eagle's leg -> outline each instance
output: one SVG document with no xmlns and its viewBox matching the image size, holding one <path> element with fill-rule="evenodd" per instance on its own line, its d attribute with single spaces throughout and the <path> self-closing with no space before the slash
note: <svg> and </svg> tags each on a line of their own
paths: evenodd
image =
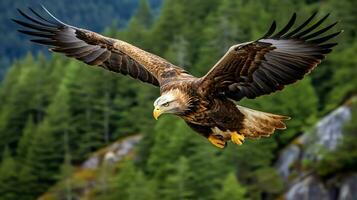
<svg viewBox="0 0 357 200">
<path fill-rule="evenodd" d="M 219 135 L 212 134 L 208 136 L 208 140 L 214 145 L 219 148 L 223 148 L 222 149 L 226 147 L 226 143 L 223 138 L 223 137 Z"/>
<path fill-rule="evenodd" d="M 240 134 L 235 131 L 233 132 L 231 132 L 231 141 L 236 144 L 241 145 L 243 142 L 245 137 L 243 136 L 245 135 Z"/>
</svg>

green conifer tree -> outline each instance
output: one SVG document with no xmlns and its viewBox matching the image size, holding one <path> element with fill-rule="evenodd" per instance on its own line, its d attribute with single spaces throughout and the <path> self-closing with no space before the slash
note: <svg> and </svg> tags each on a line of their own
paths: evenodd
<svg viewBox="0 0 357 200">
<path fill-rule="evenodd" d="M 148 29 L 152 23 L 153 15 L 152 17 L 152 12 L 150 6 L 150 5 L 147 0 L 140 0 L 139 3 L 139 5 L 133 17 L 132 16 L 132 20 L 138 20 L 139 23 L 143 25 L 145 29 Z"/>
<path fill-rule="evenodd" d="M 56 175 L 59 171 L 59 167 L 63 161 L 63 153 L 58 145 L 59 141 L 55 139 L 54 134 L 50 131 L 51 127 L 49 123 L 45 121 L 44 123 L 40 125 L 38 130 L 35 136 L 32 144 L 29 149 L 28 155 L 25 162 L 21 172 L 21 178 L 20 182 L 24 184 L 26 183 L 27 188 L 25 192 L 28 198 L 27 199 L 35 198 L 40 194 L 46 191 L 57 179 L 57 175 Z"/>
<path fill-rule="evenodd" d="M 18 184 L 18 180 L 17 167 L 15 161 L 12 157 L 8 148 L 5 148 L 5 150 L 2 157 L 3 158 L 1 163 L 0 164 L 0 199 L 3 200 L 13 200 L 18 198 L 18 192 L 17 188 Z"/>
<path fill-rule="evenodd" d="M 188 160 L 184 157 L 180 157 L 177 162 L 176 161 L 172 167 L 172 173 L 167 177 L 165 181 L 164 186 L 162 193 L 163 195 L 162 199 L 175 200 L 175 199 L 179 200 L 192 199 L 193 197 L 193 192 L 191 188 L 190 187 L 190 181 L 194 175 L 190 169 Z"/>
<path fill-rule="evenodd" d="M 234 174 L 235 173 L 230 173 L 225 179 L 223 183 L 222 182 L 222 187 L 220 190 L 216 190 L 215 192 L 214 199 L 217 200 L 223 200 L 227 199 L 236 200 L 243 200 L 247 199 L 245 196 L 246 191 L 244 187 L 239 183 Z"/>
<path fill-rule="evenodd" d="M 153 200 L 158 199 L 156 185 L 155 180 L 148 180 L 144 174 L 134 166 L 133 162 L 129 161 L 125 161 L 125 162 L 121 164 L 119 173 L 116 177 L 116 181 L 114 183 L 113 189 L 114 189 L 112 193 L 108 193 L 107 197 L 104 199 L 112 200 L 110 199 L 137 200 Z"/>
<path fill-rule="evenodd" d="M 24 129 L 23 134 L 19 142 L 17 149 L 17 160 L 22 163 L 23 163 L 27 156 L 29 147 L 31 146 L 36 130 L 36 126 L 33 121 L 33 118 L 30 116 L 27 121 L 26 125 Z"/>
</svg>

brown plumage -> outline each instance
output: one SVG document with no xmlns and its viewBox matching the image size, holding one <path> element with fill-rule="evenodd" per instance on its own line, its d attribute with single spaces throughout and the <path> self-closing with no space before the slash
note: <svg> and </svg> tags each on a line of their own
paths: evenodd
<svg viewBox="0 0 357 200">
<path fill-rule="evenodd" d="M 156 118 L 163 113 L 170 113 L 181 116 L 191 128 L 208 138 L 214 145 L 223 148 L 229 140 L 237 144 L 241 144 L 245 137 L 256 138 L 270 135 L 277 129 L 286 129 L 284 122 L 288 117 L 262 112 L 236 105 L 233 100 L 238 101 L 245 97 L 252 98 L 282 90 L 284 86 L 295 82 L 301 79 L 315 67 L 316 67 L 336 43 L 325 43 L 330 39 L 338 35 L 342 31 L 320 36 L 333 27 L 336 23 L 317 30 L 328 15 L 313 23 L 316 12 L 302 24 L 293 29 L 297 15 L 294 14 L 286 26 L 275 34 L 276 25 L 274 21 L 267 33 L 261 38 L 257 40 L 232 46 L 228 51 L 204 77 L 196 78 L 183 69 L 172 64 L 164 59 L 140 49 L 130 44 L 120 40 L 109 38 L 87 30 L 68 25 L 58 20 L 43 7 L 49 16 L 45 17 L 30 9 L 33 15 L 31 16 L 19 10 L 20 14 L 25 17 L 28 21 L 13 20 L 27 29 L 19 32 L 36 37 L 30 41 L 50 46 L 51 51 L 62 53 L 69 57 L 73 57 L 90 65 L 95 65 L 111 71 L 123 74 L 153 85 L 160 87 L 161 96 L 154 103 L 154 117 Z"/>
</svg>

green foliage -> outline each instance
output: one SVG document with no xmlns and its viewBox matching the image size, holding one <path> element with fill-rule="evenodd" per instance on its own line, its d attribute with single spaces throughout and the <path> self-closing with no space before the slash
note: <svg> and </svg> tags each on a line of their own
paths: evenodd
<svg viewBox="0 0 357 200">
<path fill-rule="evenodd" d="M 265 167 L 267 168 L 262 168 L 257 170 L 253 173 L 256 179 L 256 183 L 255 187 L 263 192 L 267 194 L 278 194 L 283 191 L 284 187 L 282 179 L 278 174 L 276 169 L 271 167 Z"/>
<path fill-rule="evenodd" d="M 26 194 L 33 198 L 46 191 L 48 187 L 52 184 L 54 184 L 57 179 L 57 175 L 59 167 L 62 162 L 63 152 L 59 150 L 54 135 L 51 134 L 50 129 L 50 125 L 48 122 L 44 122 L 38 129 L 37 133 L 34 137 L 33 143 L 30 147 L 28 151 L 28 155 L 24 164 L 23 164 L 20 182 L 26 186 L 25 194 Z M 33 184 L 35 180 L 35 184 Z"/>
<path fill-rule="evenodd" d="M 149 4 L 147 0 L 140 0 L 139 3 L 139 5 L 134 15 L 131 20 L 136 20 L 146 28 L 149 28 L 152 23 L 153 17 L 151 9 Z"/>
<path fill-rule="evenodd" d="M 190 149 L 191 143 L 190 139 L 192 132 L 188 129 L 183 121 L 179 121 L 176 117 L 168 116 L 162 116 L 162 117 L 155 127 L 154 144 L 151 148 L 147 166 L 148 170 L 155 176 L 159 177 L 163 177 L 171 167 L 171 163 L 175 162 L 178 154 L 184 154 L 184 152 L 188 152 Z M 160 168 L 160 170 L 156 169 Z M 162 148 L 165 147 L 165 149 Z"/>
<path fill-rule="evenodd" d="M 331 56 L 330 62 L 331 67 L 335 69 L 332 75 L 330 83 L 331 84 L 331 88 L 327 95 L 326 100 L 326 110 L 330 110 L 332 109 L 347 97 L 351 97 L 353 95 L 357 93 L 357 72 L 356 68 L 357 64 L 357 59 L 352 59 L 357 51 L 357 39 L 355 42 L 351 44 L 350 48 L 336 53 Z"/>
<path fill-rule="evenodd" d="M 103 198 L 109 200 L 113 199 L 117 199 L 140 200 L 153 200 L 157 199 L 156 190 L 156 183 L 152 180 L 148 180 L 146 176 L 139 170 L 134 166 L 132 162 L 128 161 L 123 164 L 120 168 L 119 174 L 116 178 L 117 180 L 115 183 L 113 193 L 107 195 Z"/>
<path fill-rule="evenodd" d="M 8 148 L 6 148 L 4 152 L 3 158 L 2 162 L 0 166 L 0 194 L 2 194 L 0 197 L 1 200 L 11 200 L 16 199 L 17 195 L 17 181 L 18 175 L 16 170 L 17 168 L 15 161 L 12 157 L 10 153 Z"/>
<path fill-rule="evenodd" d="M 176 199 L 181 200 L 188 199 L 192 199 L 193 192 L 191 188 L 190 187 L 190 180 L 195 176 L 190 168 L 188 160 L 184 157 L 180 157 L 176 163 L 172 166 L 171 165 L 172 171 L 171 175 L 166 178 L 166 182 L 163 186 L 162 193 L 162 199 L 167 199 L 174 200 Z"/>
<path fill-rule="evenodd" d="M 184 68 L 186 68 L 191 65 L 188 53 L 189 51 L 189 44 L 187 40 L 182 36 L 177 36 L 179 37 L 174 38 L 174 40 L 172 43 L 172 44 L 167 51 L 165 57 L 173 63 Z"/>
<path fill-rule="evenodd" d="M 61 167 L 60 168 L 60 174 L 58 178 L 63 184 L 61 187 L 61 189 L 62 187 L 64 192 L 63 192 L 66 199 L 73 199 L 73 184 L 74 186 L 72 179 L 71 180 L 74 171 L 74 167 L 71 164 L 71 156 L 67 149 L 67 151 L 65 155 L 64 161 Z"/>
<path fill-rule="evenodd" d="M 218 200 L 223 200 L 227 199 L 236 200 L 243 200 L 247 199 L 245 196 L 246 190 L 240 184 L 236 178 L 234 174 L 235 173 L 230 173 L 223 182 L 222 185 L 222 189 L 216 191 L 215 198 L 213 199 Z"/>
<path fill-rule="evenodd" d="M 205 138 L 201 137 L 195 141 L 194 146 L 191 153 L 187 155 L 190 165 L 191 170 L 194 175 L 190 182 L 191 187 L 194 192 L 194 197 L 198 199 L 212 199 L 214 196 L 214 188 L 218 188 L 223 179 L 225 174 L 229 172 L 234 170 L 234 166 L 231 166 L 229 162 L 225 162 L 226 156 L 222 153 L 218 151 L 220 150 L 215 148 L 208 142 L 203 142 Z M 208 187 L 211 190 L 207 190 Z"/>
<path fill-rule="evenodd" d="M 33 139 L 34 135 L 36 132 L 36 127 L 33 121 L 32 117 L 30 117 L 27 122 L 23 132 L 23 135 L 20 140 L 17 149 L 17 156 L 19 161 L 22 162 L 26 159 L 28 153 L 27 153 Z"/>
<path fill-rule="evenodd" d="M 155 183 L 151 181 L 146 179 L 145 175 L 140 171 L 136 172 L 136 173 L 131 181 L 131 184 L 129 184 L 128 191 L 129 195 L 128 200 L 153 200 L 157 199 L 156 194 L 155 187 L 156 187 Z"/>
<path fill-rule="evenodd" d="M 31 92 L 27 89 L 29 85 L 32 85 L 35 72 L 34 62 L 32 56 L 27 56 L 23 61 L 16 66 L 12 73 L 9 74 L 14 76 L 8 78 L 4 83 L 4 90 L 8 93 L 2 93 L 2 102 L 0 118 L 1 119 L 0 126 L 0 131 L 2 134 L 2 139 L 0 143 L 0 148 L 2 151 L 4 147 L 8 145 L 11 148 L 13 148 L 21 137 L 21 132 L 25 125 L 30 108 L 29 107 L 29 101 L 31 98 Z M 26 62 L 27 67 L 24 66 Z M 17 80 L 16 82 L 13 80 Z"/>
</svg>

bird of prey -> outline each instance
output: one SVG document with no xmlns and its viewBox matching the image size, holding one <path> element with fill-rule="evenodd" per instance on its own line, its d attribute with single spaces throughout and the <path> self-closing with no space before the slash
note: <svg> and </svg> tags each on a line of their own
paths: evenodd
<svg viewBox="0 0 357 200">
<path fill-rule="evenodd" d="M 159 87 L 161 96 L 155 100 L 153 115 L 155 119 L 165 113 L 173 114 L 182 118 L 191 128 L 205 137 L 216 147 L 224 148 L 229 141 L 239 145 L 247 138 L 258 138 L 264 136 L 270 136 L 277 129 L 285 129 L 286 127 L 283 121 L 289 119 L 289 117 L 258 111 L 240 106 L 235 103 L 243 98 L 251 99 L 283 89 L 285 85 L 291 84 L 301 79 L 319 64 L 337 43 L 326 42 L 338 35 L 342 31 L 326 34 L 336 23 L 323 27 L 319 26 L 327 19 L 327 15 L 315 21 L 316 12 L 300 25 L 295 26 L 296 14 L 294 13 L 288 23 L 281 30 L 277 31 L 275 20 L 265 35 L 257 40 L 231 46 L 223 57 L 202 77 L 195 77 L 185 70 L 156 55 L 154 55 L 124 41 L 107 37 L 94 32 L 63 23 L 51 14 L 46 8 L 42 6 L 44 11 L 42 16 L 33 9 L 29 9 L 30 14 L 17 10 L 27 20 L 23 21 L 14 19 L 14 21 L 25 28 L 19 32 L 35 37 L 32 42 L 50 46 L 50 51 L 62 53 L 69 57 L 75 58 L 89 65 L 98 66 L 110 71 L 127 75 L 139 80 Z"/>
</svg>

